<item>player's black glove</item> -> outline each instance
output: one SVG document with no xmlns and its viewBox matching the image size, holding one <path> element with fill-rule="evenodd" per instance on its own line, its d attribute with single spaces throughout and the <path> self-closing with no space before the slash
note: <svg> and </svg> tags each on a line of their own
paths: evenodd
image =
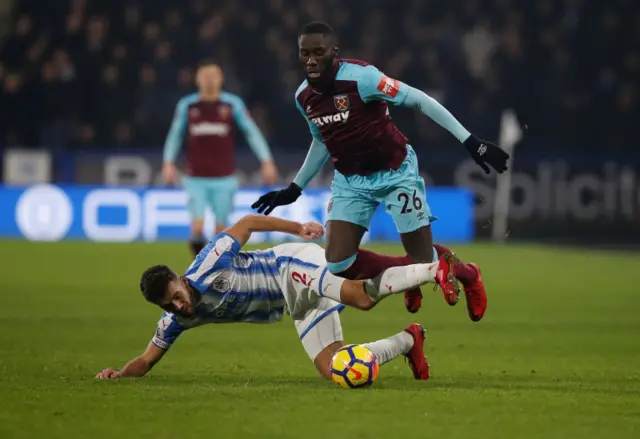
<svg viewBox="0 0 640 439">
<path fill-rule="evenodd" d="M 472 135 L 464 141 L 463 145 L 469 152 L 476 163 L 483 169 L 486 174 L 490 173 L 489 165 L 499 173 L 501 173 L 507 170 L 507 161 L 510 156 L 496 144 L 478 138 L 474 135 Z"/>
<path fill-rule="evenodd" d="M 296 201 L 303 191 L 298 185 L 292 182 L 286 189 L 268 192 L 260 197 L 251 207 L 258 210 L 258 213 L 263 213 L 268 216 L 276 207 L 290 204 Z"/>
</svg>

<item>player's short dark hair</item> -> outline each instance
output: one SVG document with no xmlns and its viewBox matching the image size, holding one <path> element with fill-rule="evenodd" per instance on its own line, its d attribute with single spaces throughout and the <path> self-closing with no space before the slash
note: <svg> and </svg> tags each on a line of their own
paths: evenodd
<svg viewBox="0 0 640 439">
<path fill-rule="evenodd" d="M 317 34 L 321 34 L 324 36 L 330 36 L 337 40 L 337 36 L 331 26 L 324 22 L 320 21 L 313 21 L 304 25 L 300 30 L 299 35 Z"/>
<path fill-rule="evenodd" d="M 197 67 L 200 68 L 214 66 L 218 66 L 219 68 L 220 64 L 213 58 L 204 58 L 198 61 Z"/>
<path fill-rule="evenodd" d="M 177 279 L 177 274 L 166 265 L 155 265 L 144 271 L 141 277 L 140 284 L 140 289 L 146 300 L 157 305 L 161 302 L 165 295 L 169 282 Z"/>
</svg>

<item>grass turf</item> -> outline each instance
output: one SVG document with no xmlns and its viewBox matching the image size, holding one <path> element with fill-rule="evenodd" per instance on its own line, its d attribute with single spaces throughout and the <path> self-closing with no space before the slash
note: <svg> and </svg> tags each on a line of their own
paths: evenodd
<svg viewBox="0 0 640 439">
<path fill-rule="evenodd" d="M 423 308 L 416 316 L 405 313 L 401 297 L 391 298 L 369 313 L 348 309 L 341 315 L 347 342 L 366 342 L 392 335 L 416 320 L 428 328 L 427 350 L 432 368 L 432 380 L 416 383 L 401 358 L 383 366 L 377 383 L 369 390 L 344 390 L 320 379 L 302 349 L 290 319 L 275 325 L 209 325 L 186 332 L 150 375 L 142 379 L 101 382 L 92 379 L 103 367 L 119 367 L 143 350 L 153 333 L 160 312 L 143 300 L 137 288 L 140 273 L 146 266 L 160 262 L 184 269 L 191 260 L 183 244 L 111 244 L 67 243 L 45 244 L 9 241 L 0 243 L 2 290 L 0 312 L 0 438 L 205 438 L 429 438 L 634 438 L 640 436 L 640 306 L 634 274 L 640 267 L 640 255 L 542 247 L 475 245 L 455 248 L 461 256 L 479 262 L 489 291 L 489 308 L 482 323 L 469 322 L 463 300 L 455 308 L 447 307 L 440 293 L 427 288 Z M 378 251 L 399 252 L 396 246 L 373 246 Z"/>
</svg>

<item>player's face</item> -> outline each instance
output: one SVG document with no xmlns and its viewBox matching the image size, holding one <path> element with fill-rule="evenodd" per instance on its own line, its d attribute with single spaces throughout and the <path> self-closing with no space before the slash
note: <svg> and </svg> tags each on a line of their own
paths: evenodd
<svg viewBox="0 0 640 439">
<path fill-rule="evenodd" d="M 163 302 L 159 304 L 164 310 L 183 317 L 193 317 L 196 313 L 197 295 L 190 286 L 184 276 L 172 281 L 168 285 Z"/>
<path fill-rule="evenodd" d="M 200 92 L 207 94 L 216 93 L 222 88 L 223 78 L 222 72 L 219 66 L 216 65 L 202 66 L 198 69 L 196 77 L 196 83 Z"/>
<path fill-rule="evenodd" d="M 299 36 L 299 60 L 305 71 L 306 78 L 311 84 L 320 82 L 330 76 L 332 71 L 333 65 L 338 49 L 332 37 L 321 34 L 307 34 Z"/>
</svg>

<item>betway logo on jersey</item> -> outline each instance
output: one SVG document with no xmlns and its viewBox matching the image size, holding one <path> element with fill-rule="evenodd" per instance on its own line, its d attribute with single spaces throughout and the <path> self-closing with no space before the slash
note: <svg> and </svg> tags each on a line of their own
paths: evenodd
<svg viewBox="0 0 640 439">
<path fill-rule="evenodd" d="M 193 136 L 207 135 L 222 136 L 226 136 L 229 132 L 229 128 L 228 124 L 224 123 L 220 123 L 202 122 L 203 123 L 193 124 L 190 127 L 190 134 Z"/>
<path fill-rule="evenodd" d="M 349 116 L 349 110 L 335 114 L 329 115 L 313 118 L 311 120 L 316 126 L 321 127 L 333 123 L 343 122 L 343 123 L 347 121 Z"/>
</svg>

